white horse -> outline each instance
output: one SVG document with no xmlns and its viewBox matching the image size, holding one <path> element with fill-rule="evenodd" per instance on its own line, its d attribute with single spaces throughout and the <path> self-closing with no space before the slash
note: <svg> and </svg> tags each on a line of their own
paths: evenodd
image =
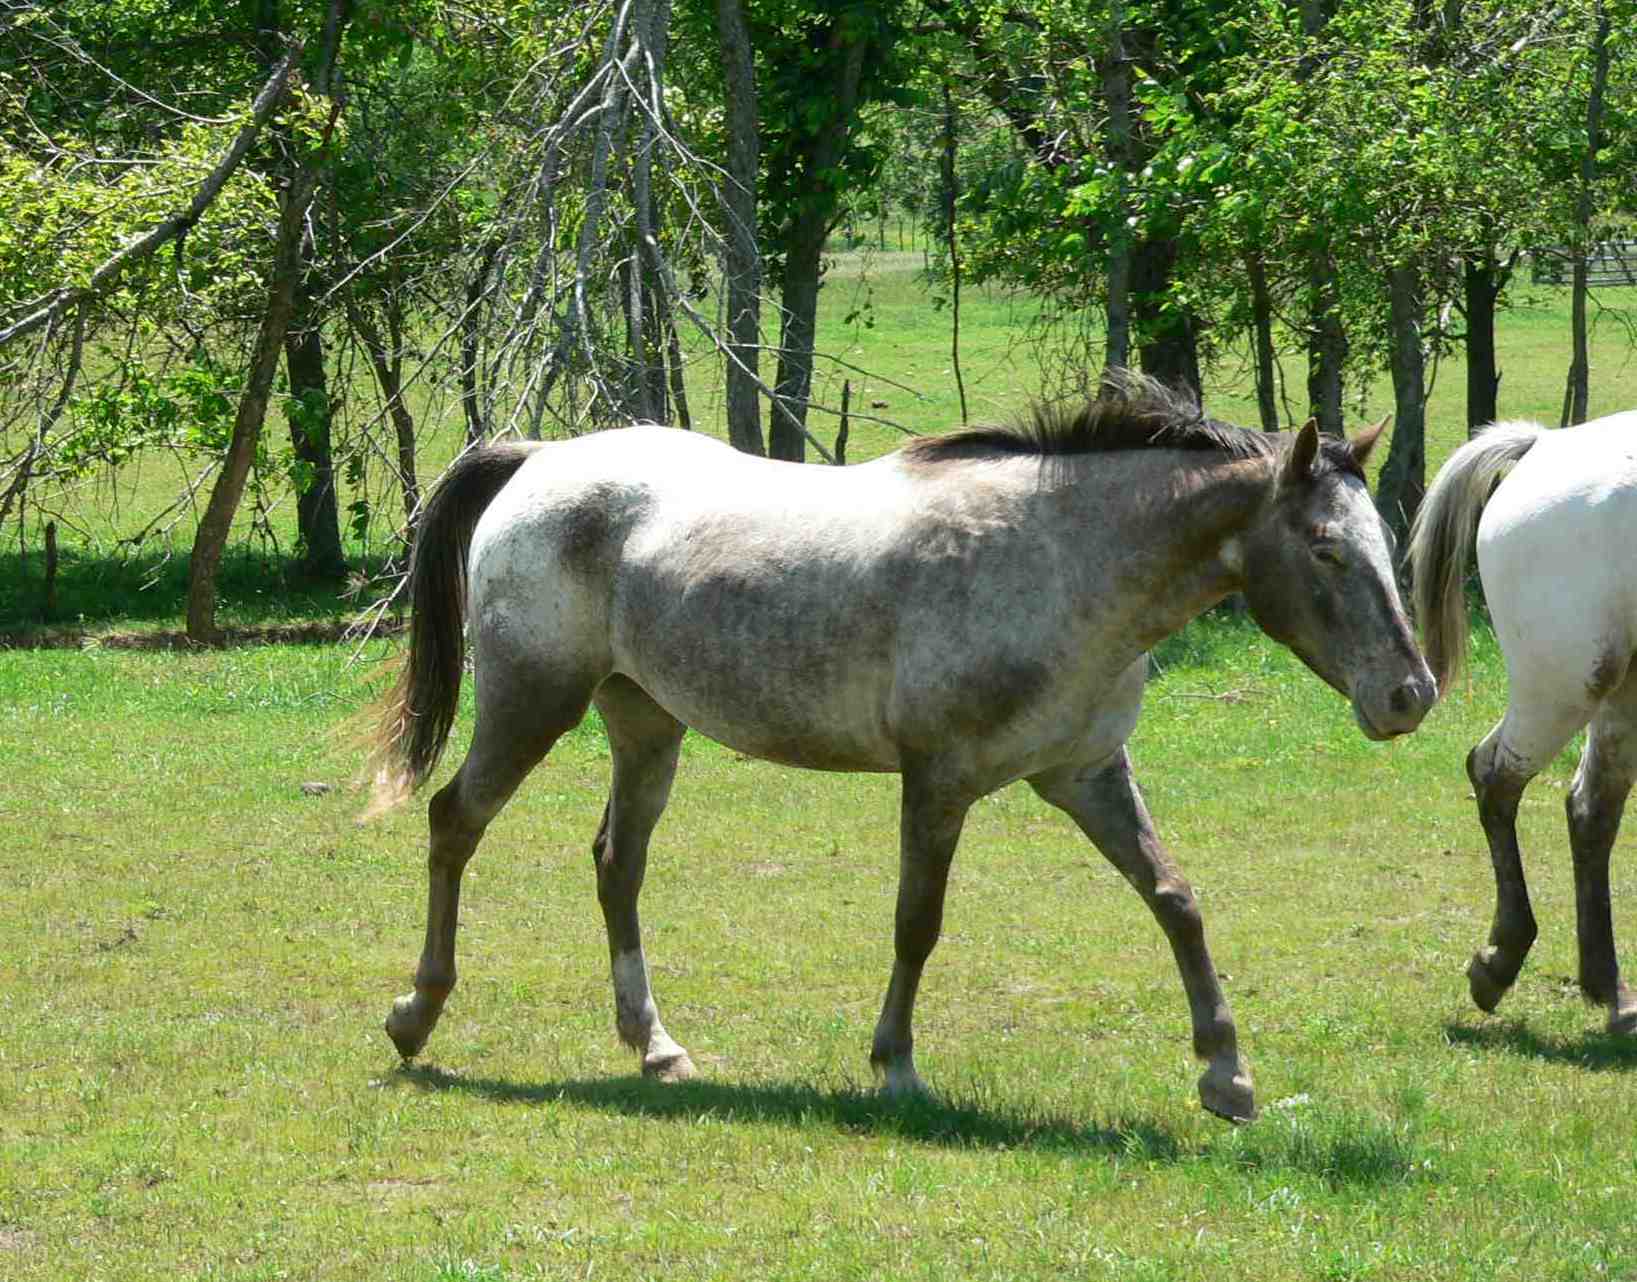
<svg viewBox="0 0 1637 1282">
<path fill-rule="evenodd" d="M 688 1076 L 692 1060 L 664 1029 L 649 985 L 637 909 L 649 838 L 666 804 L 686 726 L 755 757 L 823 770 L 896 772 L 903 778 L 895 960 L 870 1055 L 892 1091 L 918 1091 L 910 1022 L 923 968 L 939 934 L 949 866 L 969 806 L 1018 778 L 1072 817 L 1139 892 L 1171 943 L 1190 1008 L 1205 1107 L 1233 1119 L 1254 1114 L 1252 1087 L 1191 889 L 1155 834 L 1124 748 L 1139 713 L 1148 648 L 1230 593 L 1244 592 L 1253 617 L 1352 702 L 1361 730 L 1375 740 L 1413 731 L 1437 695 L 1399 601 L 1384 527 L 1365 487 L 1363 465 L 1380 428 L 1351 441 L 1321 441 L 1313 424 L 1292 436 L 1249 432 L 1203 418 L 1197 406 L 1134 379 L 1123 393 L 1029 427 L 980 429 L 922 441 L 856 468 L 813 468 L 757 459 L 688 432 L 644 425 L 548 445 L 506 444 L 469 452 L 448 472 L 423 513 L 413 562 L 411 647 L 381 730 L 383 802 L 422 783 L 441 752 L 457 707 L 468 613 L 477 689 L 477 723 L 464 764 L 431 801 L 427 932 L 413 992 L 395 1002 L 386 1029 L 405 1058 L 422 1049 L 454 984 L 460 875 L 486 826 L 558 738 L 596 703 L 611 741 L 614 783 L 593 850 L 611 957 L 618 1031 L 657 1078 Z"/>
<path fill-rule="evenodd" d="M 1611 849 L 1637 769 L 1637 679 L 1631 678 L 1637 624 L 1637 410 L 1556 432 L 1528 423 L 1498 423 L 1458 449 L 1440 471 L 1423 502 L 1412 530 L 1409 556 L 1427 657 L 1443 690 L 1460 670 L 1467 642 L 1466 571 L 1473 535 L 1484 591 L 1508 673 L 1509 703 L 1503 718 L 1470 753 L 1467 764 L 1496 874 L 1497 902 L 1488 944 L 1476 953 L 1467 970 L 1473 1001 L 1486 1012 L 1494 1009 L 1519 972 L 1537 933 L 1524 878 L 1514 819 L 1524 787 L 1582 727 L 1591 726 L 1566 805 L 1575 874 L 1580 985 L 1588 1000 L 1607 1006 L 1611 1033 L 1637 1032 L 1637 996 L 1620 978 L 1612 930 L 1608 873 Z"/>
</svg>

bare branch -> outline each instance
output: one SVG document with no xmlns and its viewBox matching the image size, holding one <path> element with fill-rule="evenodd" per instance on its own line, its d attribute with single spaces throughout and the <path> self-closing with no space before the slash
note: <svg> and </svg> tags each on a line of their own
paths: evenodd
<svg viewBox="0 0 1637 1282">
<path fill-rule="evenodd" d="M 300 41 L 294 42 L 254 101 L 251 116 L 224 155 L 194 195 L 186 209 L 161 222 L 100 265 L 85 286 L 64 286 L 53 292 L 43 306 L 0 331 L 0 347 L 56 321 L 70 309 L 109 294 L 128 267 L 152 255 L 160 246 L 183 235 L 195 225 L 254 145 L 259 132 L 284 96 L 290 72 L 301 51 Z"/>
</svg>

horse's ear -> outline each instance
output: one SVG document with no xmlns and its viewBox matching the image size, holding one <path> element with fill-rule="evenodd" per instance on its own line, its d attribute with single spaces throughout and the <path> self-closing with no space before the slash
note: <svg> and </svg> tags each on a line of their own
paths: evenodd
<svg viewBox="0 0 1637 1282">
<path fill-rule="evenodd" d="M 1290 481 L 1301 481 L 1310 477 L 1314 460 L 1317 454 L 1319 443 L 1319 433 L 1316 419 L 1310 418 L 1298 431 L 1285 468 L 1285 478 Z"/>
<path fill-rule="evenodd" d="M 1391 418 L 1390 414 L 1384 416 L 1377 424 L 1364 430 L 1349 441 L 1349 447 L 1357 464 L 1363 468 Z"/>
</svg>

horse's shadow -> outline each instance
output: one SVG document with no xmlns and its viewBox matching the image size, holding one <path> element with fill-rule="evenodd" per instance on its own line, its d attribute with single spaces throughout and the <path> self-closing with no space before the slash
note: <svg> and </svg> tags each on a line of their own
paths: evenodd
<svg viewBox="0 0 1637 1282">
<path fill-rule="evenodd" d="M 1566 1037 L 1538 1033 L 1520 1020 L 1491 1020 L 1475 1025 L 1453 1022 L 1445 1024 L 1445 1035 L 1451 1044 L 1507 1053 L 1523 1057 L 1573 1065 L 1593 1072 L 1626 1071 L 1637 1070 L 1637 1039 L 1601 1032 L 1586 1032 Z"/>
<path fill-rule="evenodd" d="M 817 1123 L 845 1132 L 891 1135 L 918 1142 L 953 1147 L 1105 1154 L 1166 1163 L 1185 1157 L 1183 1142 L 1167 1128 L 1145 1120 L 1115 1120 L 1105 1125 L 1089 1124 L 1050 1114 L 1027 1114 L 944 1097 L 891 1098 L 854 1086 L 824 1088 L 795 1083 L 754 1085 L 695 1080 L 665 1085 L 636 1076 L 523 1083 L 504 1079 L 465 1076 L 435 1066 L 401 1065 L 390 1080 L 425 1090 L 469 1093 L 501 1103 L 540 1104 L 565 1101 L 635 1117 L 696 1121 L 707 1118 L 807 1126 Z"/>
</svg>

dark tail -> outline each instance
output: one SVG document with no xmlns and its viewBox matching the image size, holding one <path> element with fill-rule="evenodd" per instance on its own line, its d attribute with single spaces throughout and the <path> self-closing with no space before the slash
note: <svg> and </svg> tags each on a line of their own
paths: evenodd
<svg viewBox="0 0 1637 1282">
<path fill-rule="evenodd" d="M 1498 423 L 1486 429 L 1456 450 L 1439 472 L 1422 501 L 1410 533 L 1409 555 L 1415 610 L 1423 635 L 1425 656 L 1441 691 L 1448 691 L 1462 669 L 1468 641 L 1468 620 L 1464 589 L 1469 553 L 1482 510 L 1497 484 L 1534 444 L 1544 429 L 1531 423 Z"/>
<path fill-rule="evenodd" d="M 368 813 L 379 813 L 405 799 L 423 783 L 440 758 L 456 714 L 463 669 L 469 543 L 478 518 L 539 444 L 514 441 L 467 450 L 446 471 L 420 513 L 408 586 L 411 608 L 409 643 L 397 680 L 381 707 L 374 738 L 374 796 Z"/>
</svg>

